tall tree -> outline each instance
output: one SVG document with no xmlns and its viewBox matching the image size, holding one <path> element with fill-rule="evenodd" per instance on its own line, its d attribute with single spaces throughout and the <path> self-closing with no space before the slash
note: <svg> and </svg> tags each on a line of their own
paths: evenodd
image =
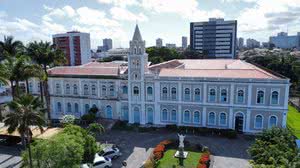
<svg viewBox="0 0 300 168">
<path fill-rule="evenodd" d="M 0 61 L 7 57 L 16 57 L 19 51 L 23 49 L 23 45 L 22 42 L 17 40 L 15 41 L 13 36 L 4 36 L 4 40 L 2 41 L 0 41 L 0 57 Z"/>
<path fill-rule="evenodd" d="M 32 136 L 32 132 L 30 127 L 33 126 L 37 126 L 40 130 L 42 133 L 43 129 L 43 125 L 45 124 L 44 115 L 45 109 L 43 108 L 43 104 L 39 101 L 38 97 L 35 97 L 31 95 L 24 95 L 20 97 L 13 101 L 8 103 L 7 105 L 12 112 L 9 113 L 4 120 L 5 126 L 8 126 L 8 133 L 12 133 L 17 130 L 21 136 L 23 145 L 26 146 L 26 138 L 29 143 L 27 144 L 30 157 L 31 160 L 30 140 L 31 142 Z M 32 163 L 31 161 L 30 159 L 30 163 Z"/>
<path fill-rule="evenodd" d="M 43 82 L 43 87 L 42 89 L 46 99 L 46 103 L 47 109 L 48 120 L 51 120 L 50 109 L 50 97 L 48 89 L 48 75 L 47 68 L 50 68 L 57 65 L 61 65 L 65 64 L 66 61 L 64 53 L 53 45 L 50 44 L 50 42 L 46 42 L 40 41 L 42 42 L 36 42 L 36 41 L 30 43 L 27 48 L 27 54 L 31 57 L 34 62 L 40 65 L 43 70 L 45 75 L 42 84 Z"/>
<path fill-rule="evenodd" d="M 19 81 L 23 81 L 21 80 L 24 79 L 24 71 L 26 62 L 26 58 L 22 56 L 17 58 L 12 57 L 8 57 L 3 61 L 1 62 L 0 67 L 1 72 L 0 74 L 1 78 L 6 79 L 10 82 L 11 89 L 13 98 L 14 99 L 19 96 L 20 92 L 19 91 Z"/>
</svg>

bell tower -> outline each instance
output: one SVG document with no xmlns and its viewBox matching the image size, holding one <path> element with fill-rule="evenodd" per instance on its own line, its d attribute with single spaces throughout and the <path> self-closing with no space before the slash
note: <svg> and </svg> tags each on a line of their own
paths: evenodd
<svg viewBox="0 0 300 168">
<path fill-rule="evenodd" d="M 138 25 L 136 25 L 133 37 L 131 41 L 130 42 L 130 46 L 128 58 L 128 85 L 129 95 L 128 93 L 129 99 L 128 97 L 129 105 L 129 123 L 136 123 L 145 124 L 145 87 L 144 76 L 145 74 L 148 70 L 148 54 L 146 54 L 145 49 L 145 41 L 143 41 Z"/>
</svg>

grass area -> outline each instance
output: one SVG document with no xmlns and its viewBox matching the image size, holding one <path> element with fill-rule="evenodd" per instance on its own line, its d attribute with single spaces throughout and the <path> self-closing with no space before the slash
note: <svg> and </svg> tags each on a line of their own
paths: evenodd
<svg viewBox="0 0 300 168">
<path fill-rule="evenodd" d="M 289 110 L 287 118 L 287 125 L 296 137 L 300 139 L 300 112 L 299 112 L 293 107 L 289 105 Z"/>
<path fill-rule="evenodd" d="M 164 154 L 163 158 L 158 161 L 158 163 L 157 168 L 178 168 L 179 166 L 179 162 L 178 158 L 175 158 L 174 155 L 175 154 L 177 150 L 173 149 L 168 149 Z M 184 160 L 184 167 L 187 168 L 196 168 L 201 155 L 201 153 L 199 152 L 195 152 L 187 151 L 189 152 L 187 157 L 188 158 Z"/>
</svg>

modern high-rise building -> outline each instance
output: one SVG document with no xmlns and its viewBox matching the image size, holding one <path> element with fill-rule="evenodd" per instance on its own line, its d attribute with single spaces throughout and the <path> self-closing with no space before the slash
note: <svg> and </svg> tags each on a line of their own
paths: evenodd
<svg viewBox="0 0 300 168">
<path fill-rule="evenodd" d="M 250 39 L 250 38 L 246 40 L 246 44 L 247 48 L 251 48 L 249 49 L 255 48 L 259 48 L 260 46 L 260 42 L 254 39 Z"/>
<path fill-rule="evenodd" d="M 112 43 L 112 39 L 108 38 L 104 38 L 106 39 L 103 39 L 103 50 L 108 51 L 110 48 L 111 50 L 113 46 Z"/>
<path fill-rule="evenodd" d="M 182 48 L 185 48 L 183 49 L 187 48 L 187 37 L 186 36 L 182 36 Z"/>
<path fill-rule="evenodd" d="M 160 48 L 161 47 L 163 46 L 163 40 L 161 38 L 157 38 L 159 39 L 156 39 L 156 47 Z"/>
<path fill-rule="evenodd" d="M 238 37 L 238 48 L 241 49 L 244 47 L 244 38 L 240 37 L 239 39 Z"/>
<path fill-rule="evenodd" d="M 90 33 L 84 33 L 76 31 L 72 31 L 66 33 L 53 35 L 53 42 L 55 46 L 63 51 L 66 57 L 67 62 L 66 65 L 72 66 L 77 65 L 81 65 L 89 62 L 91 58 Z"/>
<path fill-rule="evenodd" d="M 169 49 L 173 48 L 176 48 L 176 44 L 170 43 L 166 43 L 166 48 L 171 48 Z"/>
<path fill-rule="evenodd" d="M 190 45 L 191 49 L 198 51 L 204 55 L 208 58 L 237 58 L 236 51 L 237 24 L 237 20 L 230 20 L 226 21 L 223 19 L 210 18 L 208 22 L 190 22 Z"/>
<path fill-rule="evenodd" d="M 288 33 L 284 32 L 281 32 L 276 35 L 278 36 L 271 36 L 269 40 L 270 44 L 274 44 L 275 46 L 276 47 L 286 49 L 296 48 L 300 49 L 300 32 L 298 33 L 296 34 L 298 35 L 289 36 Z"/>
</svg>

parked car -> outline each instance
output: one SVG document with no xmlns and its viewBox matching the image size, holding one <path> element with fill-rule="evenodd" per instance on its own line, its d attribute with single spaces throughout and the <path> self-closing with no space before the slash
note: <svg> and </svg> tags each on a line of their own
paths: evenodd
<svg viewBox="0 0 300 168">
<path fill-rule="evenodd" d="M 95 157 L 92 165 L 90 164 L 85 164 L 81 165 L 81 168 L 108 168 L 112 167 L 111 159 L 106 157 L 100 156 L 97 154 L 95 154 Z"/>
<path fill-rule="evenodd" d="M 118 157 L 122 155 L 122 154 L 119 149 L 120 148 L 118 148 L 115 146 L 110 146 L 112 147 L 107 147 L 103 149 L 103 150 L 98 153 L 99 155 L 100 156 L 107 157 L 112 159 L 116 159 Z"/>
</svg>

